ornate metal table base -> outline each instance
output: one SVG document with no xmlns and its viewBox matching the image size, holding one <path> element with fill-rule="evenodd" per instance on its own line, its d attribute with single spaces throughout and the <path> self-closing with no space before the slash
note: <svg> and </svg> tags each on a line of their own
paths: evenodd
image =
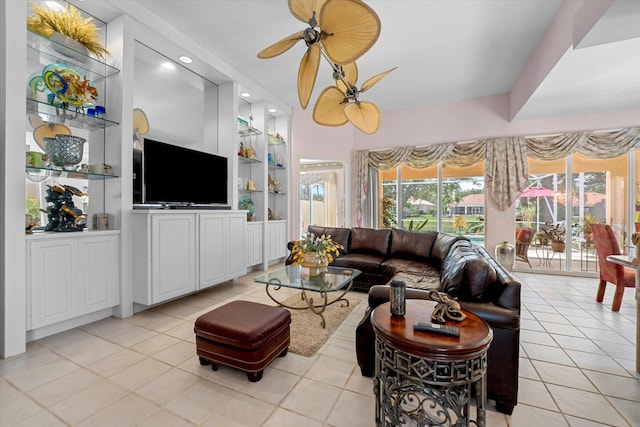
<svg viewBox="0 0 640 427">
<path fill-rule="evenodd" d="M 477 356 L 466 360 L 442 361 L 413 356 L 394 348 L 376 336 L 376 374 L 374 382 L 374 389 L 376 396 L 376 426 L 394 427 L 406 425 L 429 426 L 467 426 L 471 423 L 481 427 L 486 426 L 486 371 L 487 365 L 486 350 Z M 474 388 L 476 393 L 477 412 L 475 421 L 469 419 L 471 395 Z"/>
<path fill-rule="evenodd" d="M 343 302 L 342 307 L 349 307 L 349 300 L 344 297 L 351 289 L 353 284 L 352 279 L 343 290 L 341 290 L 338 296 L 330 300 L 328 294 L 333 294 L 337 291 L 327 292 L 322 290 L 310 289 L 306 289 L 301 285 L 301 300 L 306 301 L 306 306 L 300 307 L 286 305 L 276 299 L 274 295 L 270 292 L 270 286 L 275 291 L 280 290 L 282 286 L 279 283 L 278 279 L 272 279 L 270 284 L 266 284 L 266 292 L 270 299 L 280 306 L 288 309 L 297 310 L 304 310 L 308 309 L 320 317 L 323 330 L 326 326 L 325 318 L 323 314 L 327 306 L 331 305 L 337 302 Z M 311 292 L 316 293 L 320 295 L 320 300 L 318 304 L 310 293 Z"/>
</svg>

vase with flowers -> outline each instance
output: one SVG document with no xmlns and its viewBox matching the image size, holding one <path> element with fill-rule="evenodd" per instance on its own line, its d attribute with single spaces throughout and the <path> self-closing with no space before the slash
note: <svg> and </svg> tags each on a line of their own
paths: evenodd
<svg viewBox="0 0 640 427">
<path fill-rule="evenodd" d="M 293 257 L 293 265 L 298 265 L 309 268 L 309 275 L 318 275 L 323 272 L 329 263 L 333 261 L 334 257 L 339 255 L 339 250 L 344 248 L 341 244 L 333 241 L 330 235 L 317 236 L 311 232 L 307 232 L 302 239 L 295 242 L 291 250 Z"/>
</svg>

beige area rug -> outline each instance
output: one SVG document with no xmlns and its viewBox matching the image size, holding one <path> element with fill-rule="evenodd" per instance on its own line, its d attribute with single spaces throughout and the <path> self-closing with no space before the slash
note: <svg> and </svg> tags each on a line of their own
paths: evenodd
<svg viewBox="0 0 640 427">
<path fill-rule="evenodd" d="M 351 311 L 361 303 L 361 299 L 349 297 L 349 306 L 343 307 L 344 302 L 340 301 L 328 306 L 323 314 L 327 326 L 323 329 L 321 325 L 321 318 L 308 309 L 302 310 L 289 309 L 291 313 L 290 340 L 289 352 L 308 357 L 312 356 L 320 348 L 347 317 Z M 283 305 L 294 307 L 306 307 L 306 302 L 302 300 L 300 294 L 296 294 L 283 301 Z M 319 298 L 318 294 L 313 297 Z"/>
</svg>

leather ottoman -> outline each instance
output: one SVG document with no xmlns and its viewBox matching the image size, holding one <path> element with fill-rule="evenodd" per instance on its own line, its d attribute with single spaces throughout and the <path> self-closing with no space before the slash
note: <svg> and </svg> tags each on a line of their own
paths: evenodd
<svg viewBox="0 0 640 427">
<path fill-rule="evenodd" d="M 212 364 L 212 368 L 215 372 L 220 364 L 234 367 L 246 372 L 249 380 L 253 382 L 259 381 L 262 377 L 264 369 L 278 356 L 282 357 L 286 355 L 290 340 L 290 330 L 291 314 L 286 309 L 247 301 L 234 301 L 212 310 L 196 319 L 194 329 L 196 337 L 196 349 L 201 365 Z"/>
</svg>

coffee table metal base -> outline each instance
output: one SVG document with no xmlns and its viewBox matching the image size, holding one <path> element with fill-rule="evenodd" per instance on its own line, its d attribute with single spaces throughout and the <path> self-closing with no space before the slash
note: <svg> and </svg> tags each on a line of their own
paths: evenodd
<svg viewBox="0 0 640 427">
<path fill-rule="evenodd" d="M 270 292 L 270 288 L 274 291 L 279 291 L 282 287 L 279 280 L 274 278 L 270 280 L 270 283 L 266 285 L 266 292 L 270 299 L 280 306 L 292 310 L 310 310 L 315 314 L 319 316 L 321 320 L 321 325 L 323 329 L 327 326 L 323 314 L 327 307 L 337 302 L 342 302 L 342 307 L 349 307 L 349 300 L 344 297 L 351 289 L 353 285 L 352 279 L 348 284 L 336 297 L 329 299 L 328 294 L 334 294 L 337 292 L 327 292 L 319 290 L 311 290 L 300 287 L 301 300 L 306 302 L 306 306 L 299 307 L 286 305 L 275 297 L 275 293 Z M 319 295 L 319 301 L 314 298 L 312 293 Z"/>
<path fill-rule="evenodd" d="M 434 360 L 409 354 L 394 348 L 376 336 L 376 374 L 374 382 L 374 390 L 376 394 L 376 426 L 393 427 L 406 425 L 429 426 L 467 426 L 471 423 L 481 427 L 486 425 L 486 374 L 487 363 L 486 350 L 476 357 L 465 360 Z M 477 412 L 475 421 L 469 419 L 471 395 L 474 388 L 476 393 Z"/>
</svg>

